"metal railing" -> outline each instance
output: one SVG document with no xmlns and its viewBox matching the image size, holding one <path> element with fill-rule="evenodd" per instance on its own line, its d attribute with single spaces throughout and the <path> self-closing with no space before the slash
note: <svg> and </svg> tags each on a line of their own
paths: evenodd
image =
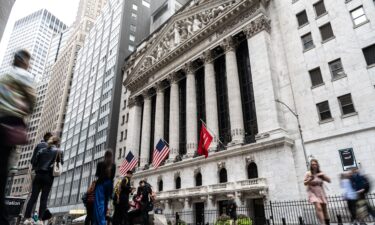
<svg viewBox="0 0 375 225">
<path fill-rule="evenodd" d="M 319 224 L 316 215 L 314 205 L 310 203 L 306 200 L 294 200 L 292 201 L 272 201 L 268 202 L 265 206 L 265 212 L 266 216 L 267 224 L 271 225 L 286 224 L 295 224 L 304 225 L 315 224 Z M 328 202 L 327 208 L 331 223 L 335 223 L 339 224 L 351 222 L 351 217 L 348 208 L 346 200 L 343 199 L 342 196 L 331 196 L 327 198 Z M 370 206 L 374 208 L 375 204 L 375 193 L 371 193 L 367 195 L 367 200 Z M 371 222 L 375 221 L 375 218 L 368 216 L 365 220 L 365 222 Z"/>
</svg>

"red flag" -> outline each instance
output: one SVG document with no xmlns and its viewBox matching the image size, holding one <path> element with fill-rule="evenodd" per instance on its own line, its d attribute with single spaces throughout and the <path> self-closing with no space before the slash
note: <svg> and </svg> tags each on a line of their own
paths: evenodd
<svg viewBox="0 0 375 225">
<path fill-rule="evenodd" d="M 201 131 L 200 134 L 200 138 L 198 148 L 198 155 L 205 155 L 206 159 L 208 156 L 208 150 L 211 143 L 213 139 L 213 137 L 207 129 L 205 125 L 202 123 Z"/>
</svg>

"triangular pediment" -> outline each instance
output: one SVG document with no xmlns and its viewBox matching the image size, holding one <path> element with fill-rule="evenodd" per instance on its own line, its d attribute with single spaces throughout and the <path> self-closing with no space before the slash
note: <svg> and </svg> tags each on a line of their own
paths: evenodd
<svg viewBox="0 0 375 225">
<path fill-rule="evenodd" d="M 169 20 L 161 29 L 145 42 L 141 44 L 143 48 L 138 50 L 138 57 L 137 54 L 129 59 L 128 65 L 132 68 L 125 82 L 125 84 L 141 79 L 141 75 L 154 70 L 161 62 L 165 62 L 167 57 L 181 52 L 179 48 L 183 45 L 187 44 L 191 45 L 195 44 L 200 37 L 212 31 L 211 27 L 212 23 L 218 26 L 218 21 L 226 18 L 229 11 L 235 7 L 242 4 L 251 4 L 252 0 L 195 0 L 192 4 L 170 18 Z"/>
</svg>

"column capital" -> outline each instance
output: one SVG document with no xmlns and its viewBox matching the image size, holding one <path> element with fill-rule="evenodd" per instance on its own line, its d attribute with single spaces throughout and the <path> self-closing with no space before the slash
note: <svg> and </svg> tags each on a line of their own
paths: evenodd
<svg viewBox="0 0 375 225">
<path fill-rule="evenodd" d="M 163 92 L 166 86 L 164 82 L 163 81 L 159 81 L 160 82 L 156 82 L 154 85 L 155 90 L 158 92 Z"/>
<path fill-rule="evenodd" d="M 204 64 L 212 63 L 213 61 L 213 54 L 211 50 L 207 50 L 203 52 L 201 58 L 204 62 Z"/>
<path fill-rule="evenodd" d="M 227 39 L 226 37 L 220 45 L 224 50 L 226 52 L 230 51 L 234 51 L 236 46 L 236 44 L 233 38 L 231 37 L 227 37 Z"/>
<path fill-rule="evenodd" d="M 178 82 L 181 78 L 181 74 L 178 72 L 173 72 L 167 76 L 167 80 L 172 84 L 174 84 Z"/>
<path fill-rule="evenodd" d="M 129 98 L 128 105 L 128 107 L 139 106 L 141 105 L 141 101 L 140 96 L 136 96 Z"/>
<path fill-rule="evenodd" d="M 189 62 L 184 65 L 183 69 L 186 73 L 187 75 L 192 74 L 194 74 L 195 70 L 195 68 L 192 62 Z"/>
<path fill-rule="evenodd" d="M 150 89 L 145 89 L 147 90 L 144 90 L 141 94 L 145 100 L 148 99 L 150 99 L 152 95 L 152 93 Z"/>
<path fill-rule="evenodd" d="M 271 25 L 270 27 L 271 21 L 267 16 L 263 15 L 262 15 L 243 28 L 243 31 L 248 39 L 252 38 L 254 36 L 263 30 L 269 33 L 271 32 Z"/>
</svg>

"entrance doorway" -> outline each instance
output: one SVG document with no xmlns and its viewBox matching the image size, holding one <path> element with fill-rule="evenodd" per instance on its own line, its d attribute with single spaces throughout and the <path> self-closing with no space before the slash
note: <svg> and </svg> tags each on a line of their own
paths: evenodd
<svg viewBox="0 0 375 225">
<path fill-rule="evenodd" d="M 253 205 L 254 219 L 255 225 L 262 225 L 266 224 L 265 212 L 264 207 L 264 203 L 263 199 L 253 199 Z"/>
<path fill-rule="evenodd" d="M 196 220 L 195 224 L 198 225 L 204 225 L 205 223 L 204 224 L 205 219 L 204 210 L 204 203 L 202 202 L 198 202 L 200 203 L 195 203 L 195 216 Z"/>
<path fill-rule="evenodd" d="M 228 215 L 228 209 L 227 209 L 229 201 L 228 200 L 224 200 L 222 201 L 218 201 L 219 212 L 219 216 L 223 215 L 225 215 L 223 214 Z"/>
</svg>

